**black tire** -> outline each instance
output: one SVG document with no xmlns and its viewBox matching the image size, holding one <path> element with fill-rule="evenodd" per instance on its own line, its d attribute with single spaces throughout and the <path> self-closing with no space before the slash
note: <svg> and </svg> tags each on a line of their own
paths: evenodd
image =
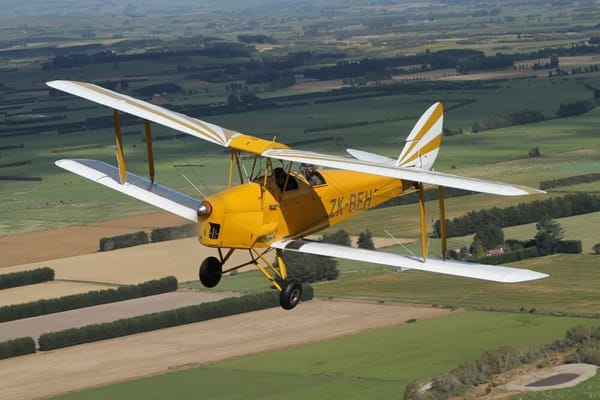
<svg viewBox="0 0 600 400">
<path fill-rule="evenodd" d="M 199 280 L 205 287 L 210 288 L 215 287 L 219 282 L 221 278 L 222 274 L 222 263 L 215 257 L 212 256 L 205 259 L 201 264 L 199 270 Z"/>
<path fill-rule="evenodd" d="M 290 310 L 300 303 L 302 296 L 302 285 L 298 281 L 294 280 L 284 280 L 282 290 L 280 293 L 280 304 L 283 309 Z"/>
</svg>

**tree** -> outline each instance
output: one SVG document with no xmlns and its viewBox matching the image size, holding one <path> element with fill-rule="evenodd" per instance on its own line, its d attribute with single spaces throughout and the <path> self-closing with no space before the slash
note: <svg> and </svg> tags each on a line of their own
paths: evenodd
<svg viewBox="0 0 600 400">
<path fill-rule="evenodd" d="M 294 252 L 284 252 L 283 256 L 287 269 L 288 275 L 292 278 L 298 279 L 302 283 L 307 283 L 336 279 L 339 275 L 339 271 L 337 268 L 337 260 L 333 258 Z"/>
<path fill-rule="evenodd" d="M 534 238 L 536 245 L 541 255 L 553 254 L 556 250 L 559 241 L 563 238 L 564 232 L 564 228 L 557 222 L 547 215 L 544 215 L 536 224 L 537 233 Z"/>
<path fill-rule="evenodd" d="M 476 244 L 481 244 L 485 250 L 491 249 L 496 247 L 504 243 L 504 235 L 502 229 L 498 225 L 491 223 L 480 226 L 476 231 L 473 240 L 473 247 L 477 248 Z"/>
<path fill-rule="evenodd" d="M 346 246 L 351 246 L 351 242 L 349 234 L 345 230 L 341 229 L 336 232 L 328 234 L 324 234 L 322 238 L 322 242 L 341 245 Z"/>
<path fill-rule="evenodd" d="M 369 249 L 373 250 L 375 247 L 372 238 L 372 234 L 367 228 L 366 232 L 361 232 L 359 235 L 357 242 L 357 246 L 360 248 Z"/>
<path fill-rule="evenodd" d="M 597 255 L 600 255 L 600 243 L 598 243 L 593 246 L 594 253 Z"/>
</svg>

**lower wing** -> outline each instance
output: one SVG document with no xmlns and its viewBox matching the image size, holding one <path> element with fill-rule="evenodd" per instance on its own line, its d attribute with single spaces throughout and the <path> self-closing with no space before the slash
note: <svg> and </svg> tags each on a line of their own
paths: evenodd
<svg viewBox="0 0 600 400">
<path fill-rule="evenodd" d="M 145 202 L 194 222 L 197 222 L 197 211 L 200 206 L 200 202 L 191 197 L 150 181 L 150 180 L 128 172 L 126 181 L 121 185 L 118 168 L 103 162 L 97 160 L 83 159 L 63 159 L 55 162 L 57 166 L 110 188 Z"/>
<path fill-rule="evenodd" d="M 448 260 L 430 259 L 424 261 L 420 258 L 391 253 L 349 247 L 340 245 L 302 240 L 285 240 L 273 243 L 271 247 L 287 251 L 299 252 L 309 254 L 327 256 L 386 265 L 403 269 L 411 269 L 463 277 L 506 283 L 513 283 L 529 281 L 547 277 L 547 274 L 525 269 L 452 261 Z"/>
</svg>

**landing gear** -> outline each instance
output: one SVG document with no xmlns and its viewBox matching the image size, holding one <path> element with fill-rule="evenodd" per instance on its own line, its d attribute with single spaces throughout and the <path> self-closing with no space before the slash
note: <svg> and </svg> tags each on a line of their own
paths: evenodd
<svg viewBox="0 0 600 400">
<path fill-rule="evenodd" d="M 287 310 L 290 310 L 300 303 L 302 295 L 302 286 L 297 280 L 291 279 L 285 279 L 282 283 L 282 289 L 280 293 L 280 303 L 281 307 Z"/>
<path fill-rule="evenodd" d="M 250 261 L 230 268 L 223 271 L 223 266 L 233 253 L 234 249 L 231 249 L 224 255 L 219 247 L 219 258 L 213 257 L 209 257 L 204 260 L 200 266 L 199 271 L 199 278 L 201 282 L 205 287 L 212 288 L 218 284 L 223 273 L 228 273 L 253 263 L 280 293 L 279 300 L 281 307 L 286 310 L 290 310 L 296 307 L 301 301 L 303 288 L 299 281 L 288 278 L 286 266 L 282 256 L 282 251 L 278 249 L 276 252 L 276 263 L 264 257 L 270 249 L 259 252 L 253 248 L 250 249 Z"/>
<path fill-rule="evenodd" d="M 201 264 L 199 270 L 199 279 L 202 284 L 206 287 L 211 288 L 216 286 L 219 282 L 221 278 L 222 274 L 222 262 L 215 257 L 212 256 L 205 259 Z"/>
</svg>

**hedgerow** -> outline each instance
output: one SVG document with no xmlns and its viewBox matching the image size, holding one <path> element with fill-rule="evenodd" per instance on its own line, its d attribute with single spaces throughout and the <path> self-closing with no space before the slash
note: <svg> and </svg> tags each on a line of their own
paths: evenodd
<svg viewBox="0 0 600 400">
<path fill-rule="evenodd" d="M 3 289 L 40 283 L 53 280 L 55 275 L 54 270 L 48 267 L 44 267 L 33 270 L 21 271 L 0 275 L 0 289 Z"/>
<path fill-rule="evenodd" d="M 42 334 L 38 340 L 40 350 L 44 351 L 59 348 L 144 332 L 217 318 L 279 306 L 279 294 L 275 290 L 258 294 L 250 294 L 239 297 L 228 298 L 213 302 L 199 304 L 162 312 L 148 314 L 136 317 L 117 320 L 112 322 L 85 326 L 80 328 L 73 328 L 57 332 Z M 312 287 L 305 285 L 303 292 L 303 300 L 312 300 L 313 292 Z"/>
<path fill-rule="evenodd" d="M 9 340 L 4 342 L 0 342 L 0 359 L 2 359 L 28 354 L 35 353 L 36 349 L 34 339 L 30 337 L 22 337 Z"/>
<path fill-rule="evenodd" d="M 44 299 L 32 302 L 0 307 L 0 322 L 8 321 L 64 311 L 136 298 L 159 294 L 177 290 L 178 284 L 176 277 L 170 276 L 158 280 L 154 280 L 135 285 L 129 285 L 121 286 L 115 289 L 107 289 L 79 294 L 71 295 L 53 299 Z"/>
</svg>

